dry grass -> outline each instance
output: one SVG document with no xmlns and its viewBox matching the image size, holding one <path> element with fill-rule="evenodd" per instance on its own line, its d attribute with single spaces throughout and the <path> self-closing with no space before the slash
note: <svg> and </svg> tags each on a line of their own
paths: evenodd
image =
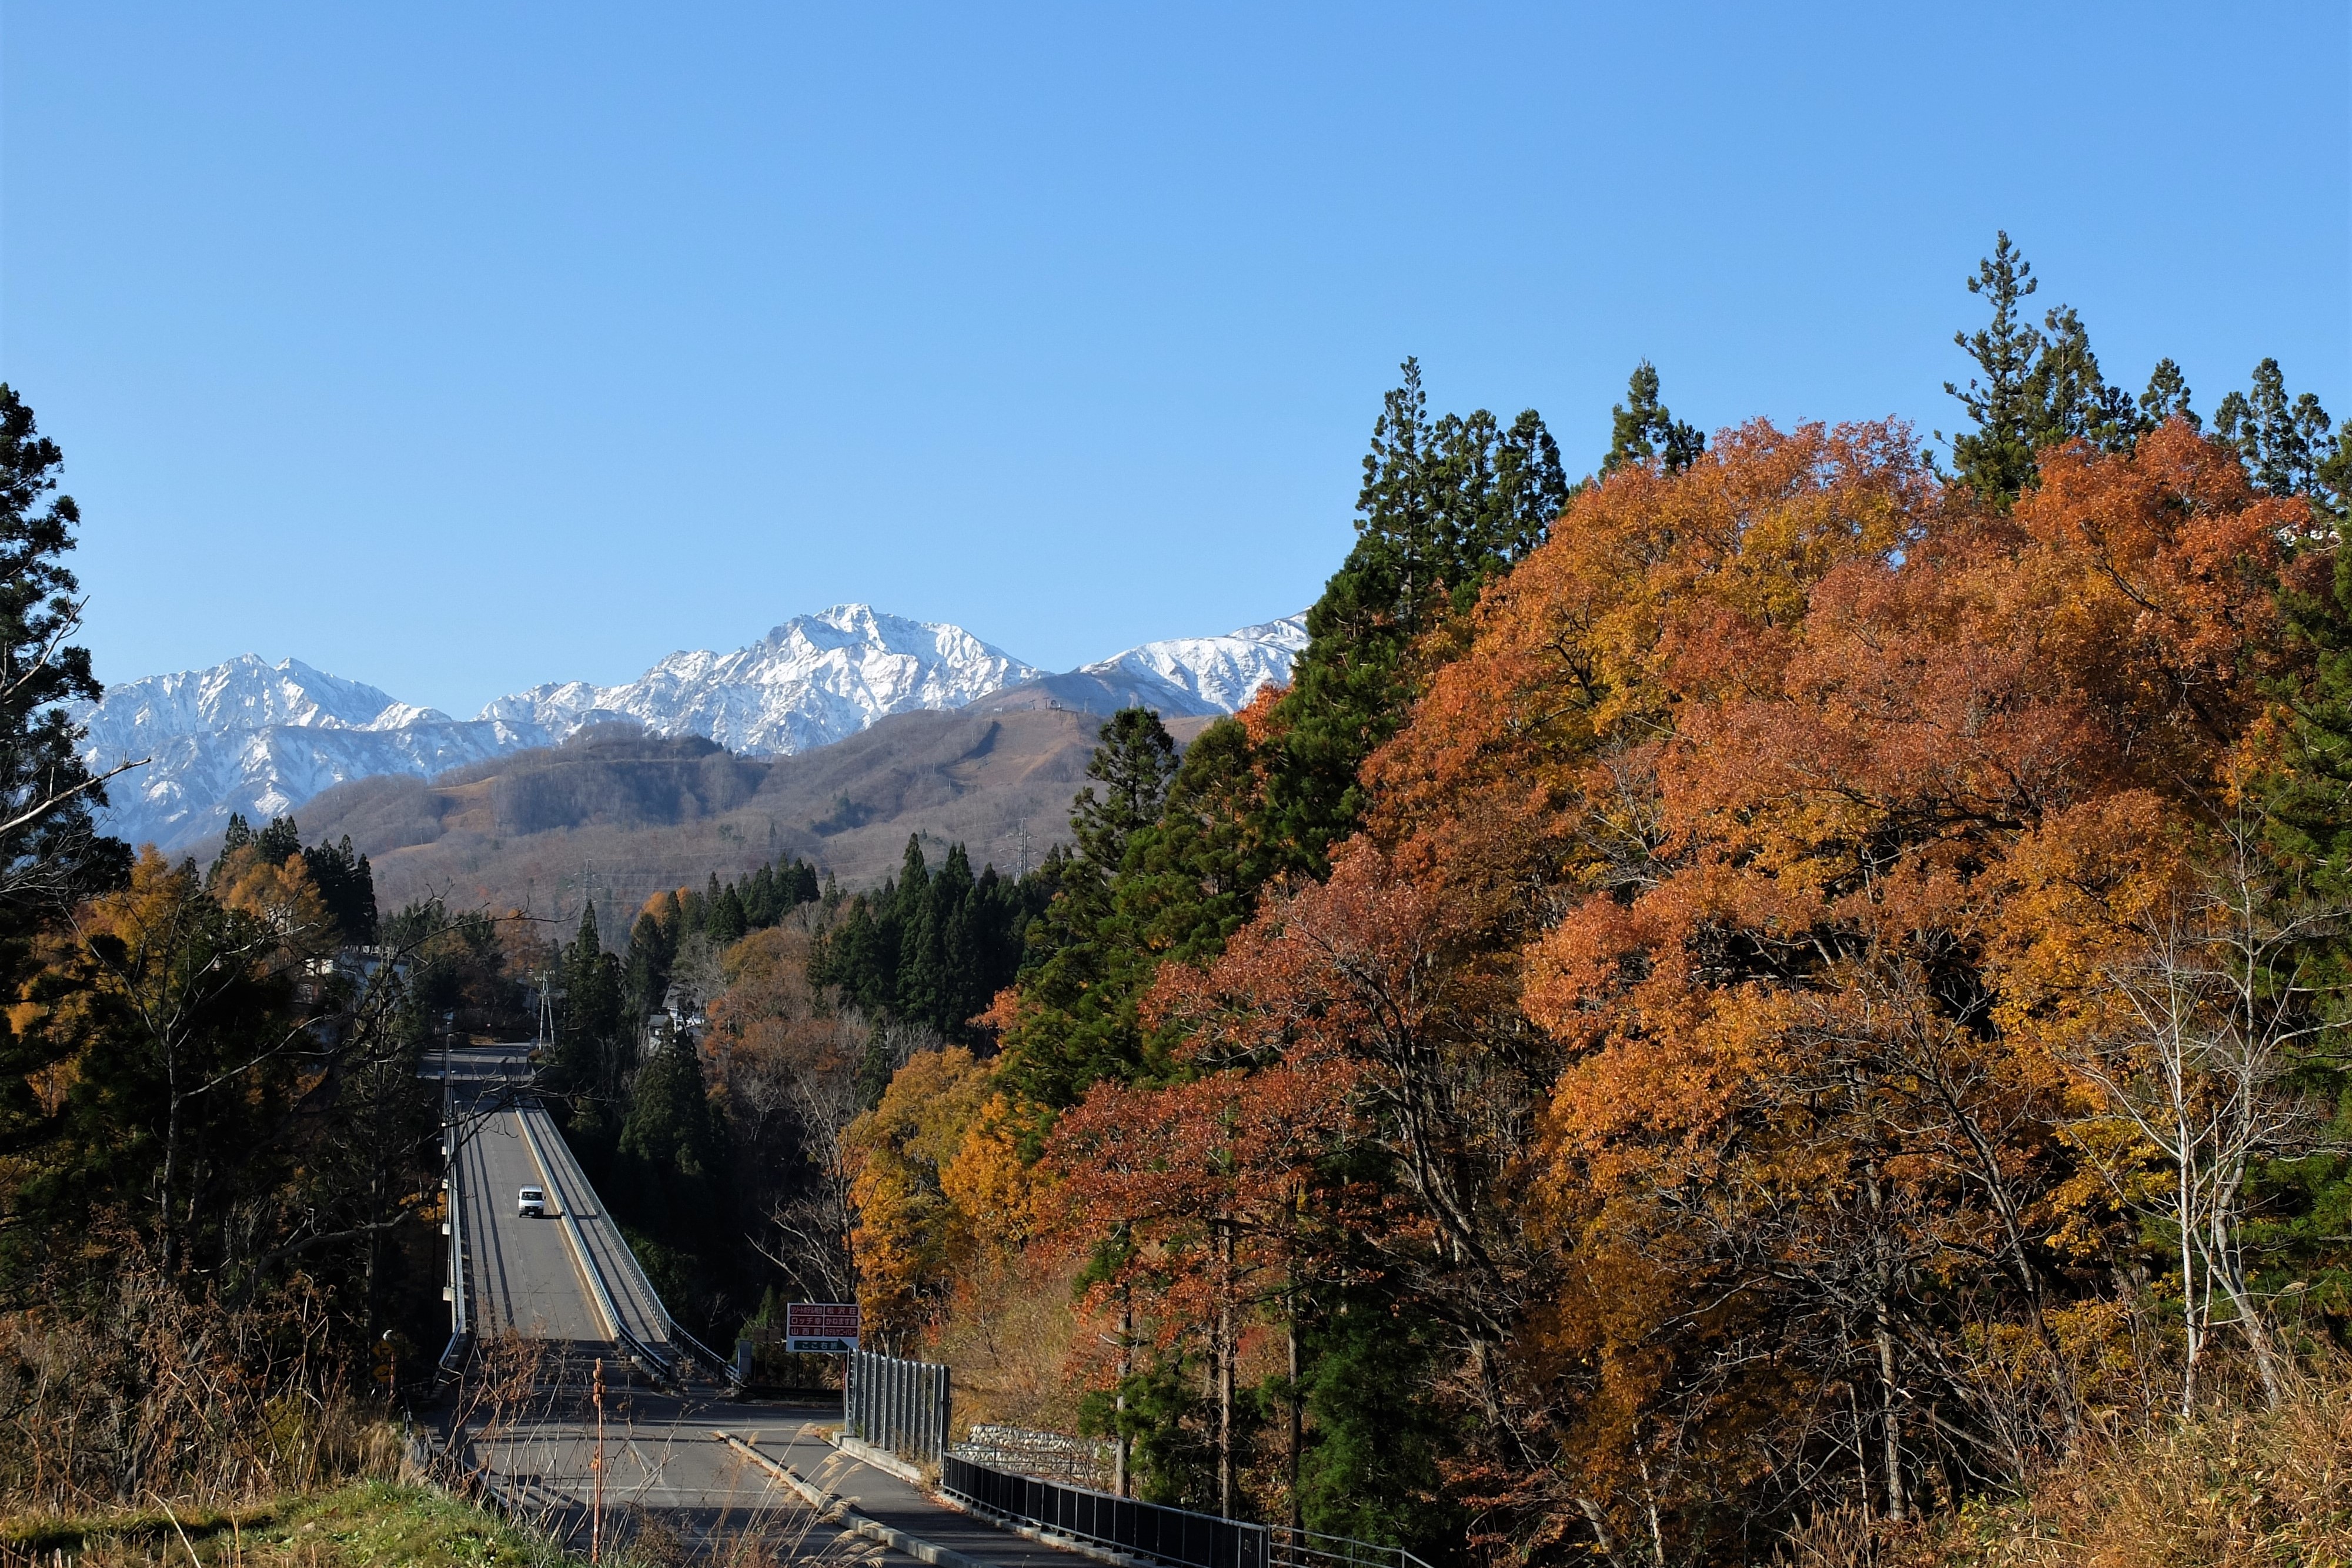
<svg viewBox="0 0 2352 1568">
<path fill-rule="evenodd" d="M 215 1510 L 332 1485 L 354 1476 L 396 1474 L 402 1446 L 378 1406 L 342 1393 L 338 1370 L 321 1354 L 324 1334 L 313 1303 L 298 1294 L 262 1309 L 231 1312 L 187 1300 L 154 1273 L 133 1267 L 119 1271 L 97 1309 L 81 1317 L 36 1312 L 0 1315 L 0 1492 L 9 1506 L 57 1515 L 145 1505 L 158 1496 Z"/>
<path fill-rule="evenodd" d="M 2304 1381 L 2290 1402 L 2275 1412 L 2229 1412 L 2107 1443 L 2046 1477 L 2022 1500 L 1971 1509 L 1923 1531 L 1887 1532 L 1847 1511 L 1827 1516 L 1790 1542 L 1781 1560 L 1795 1568 L 2346 1568 L 2352 1563 L 2352 1376 Z"/>
<path fill-rule="evenodd" d="M 934 1333 L 927 1354 L 955 1366 L 954 1418 L 959 1431 L 981 1421 L 1043 1430 L 1076 1431 L 1078 1390 L 1068 1374 L 1076 1320 L 1069 1307 L 1080 1259 L 1056 1258 L 1042 1268 L 1034 1257 L 995 1259 L 979 1277 L 967 1281 Z"/>
</svg>

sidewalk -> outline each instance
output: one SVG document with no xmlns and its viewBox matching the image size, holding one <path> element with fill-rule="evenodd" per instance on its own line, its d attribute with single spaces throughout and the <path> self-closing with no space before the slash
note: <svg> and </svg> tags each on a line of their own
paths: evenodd
<svg viewBox="0 0 2352 1568">
<path fill-rule="evenodd" d="M 791 1431 L 756 1430 L 747 1422 L 733 1429 L 762 1454 L 786 1465 L 814 1484 L 841 1497 L 859 1512 L 888 1527 L 997 1568 L 1097 1568 L 1090 1559 L 1038 1543 L 941 1503 L 897 1477 L 840 1453 L 812 1428 L 796 1427 Z"/>
</svg>

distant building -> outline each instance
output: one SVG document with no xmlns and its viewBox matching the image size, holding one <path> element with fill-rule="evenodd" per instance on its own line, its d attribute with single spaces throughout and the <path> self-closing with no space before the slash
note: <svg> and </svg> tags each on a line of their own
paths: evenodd
<svg viewBox="0 0 2352 1568">
<path fill-rule="evenodd" d="M 703 999 L 695 987 L 684 981 L 673 981 L 665 994 L 662 1007 L 648 1018 L 643 1042 L 643 1055 L 652 1057 L 681 1040 L 691 1043 L 707 1027 Z"/>
</svg>

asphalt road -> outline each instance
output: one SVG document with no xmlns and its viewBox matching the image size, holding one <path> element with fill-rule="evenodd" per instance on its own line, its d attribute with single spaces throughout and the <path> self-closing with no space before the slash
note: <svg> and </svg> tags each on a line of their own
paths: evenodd
<svg viewBox="0 0 2352 1568">
<path fill-rule="evenodd" d="M 472 1325 L 478 1337 L 510 1333 L 527 1339 L 593 1343 L 612 1341 L 565 1234 L 560 1204 L 551 1189 L 547 1218 L 520 1218 L 516 1209 L 523 1186 L 549 1186 L 523 1130 L 524 1111 L 511 1102 L 511 1059 L 505 1053 L 467 1051 L 452 1053 L 453 1095 L 459 1126 L 458 1208 Z"/>
<path fill-rule="evenodd" d="M 630 1333 L 661 1348 L 667 1323 L 619 1232 L 547 1116 L 527 1094 L 527 1047 L 473 1048 L 450 1053 L 451 1103 L 460 1124 L 458 1211 L 477 1348 L 445 1419 L 469 1467 L 521 1518 L 580 1549 L 588 1545 L 601 1507 L 607 1541 L 667 1531 L 705 1556 L 730 1558 L 729 1542 L 756 1538 L 773 1559 L 820 1558 L 898 1568 L 922 1568 L 910 1556 L 818 1521 L 801 1497 L 713 1434 L 725 1429 L 888 1525 L 996 1568 L 1073 1568 L 1081 1561 L 948 1508 L 895 1477 L 837 1454 L 818 1429 L 839 1422 L 840 1407 L 761 1404 L 653 1388 L 622 1357 L 593 1294 L 580 1247 Z M 516 1196 L 526 1184 L 548 1192 L 547 1218 L 520 1217 Z M 601 1437 L 589 1380 L 601 1359 L 605 1381 Z"/>
<path fill-rule="evenodd" d="M 819 1427 L 838 1424 L 838 1409 L 696 1400 L 636 1391 L 609 1395 L 602 1444 L 604 1527 L 609 1541 L 655 1523 L 723 1560 L 728 1543 L 757 1539 L 775 1559 L 814 1558 L 877 1563 L 883 1568 L 925 1568 L 910 1556 L 818 1520 L 801 1497 L 713 1435 L 726 1430 L 850 1504 L 865 1516 L 995 1568 L 1078 1568 L 1087 1560 L 1040 1544 L 939 1503 L 899 1479 L 840 1454 L 824 1438 Z M 595 1510 L 598 1443 L 593 1414 L 574 1410 L 563 1416 L 520 1423 L 505 1433 L 476 1435 L 473 1452 L 497 1474 L 515 1506 L 538 1527 L 578 1548 L 589 1541 Z"/>
<path fill-rule="evenodd" d="M 451 1052 L 452 1102 L 460 1120 L 460 1220 L 473 1323 L 478 1333 L 512 1333 L 528 1339 L 610 1344 L 614 1341 L 587 1270 L 593 1268 L 623 1327 L 648 1346 L 664 1347 L 669 1337 L 667 1317 L 622 1236 L 564 1144 L 552 1119 L 521 1088 L 530 1074 L 525 1047 L 491 1047 Z M 529 1185 L 548 1194 L 544 1218 L 520 1214 L 519 1192 Z"/>
</svg>

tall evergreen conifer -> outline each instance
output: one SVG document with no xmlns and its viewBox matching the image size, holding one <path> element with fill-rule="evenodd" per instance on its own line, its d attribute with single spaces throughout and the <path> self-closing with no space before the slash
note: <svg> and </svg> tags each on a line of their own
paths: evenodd
<svg viewBox="0 0 2352 1568">
<path fill-rule="evenodd" d="M 1705 452 L 1705 434 L 1690 423 L 1674 419 L 1661 401 L 1660 375 L 1647 359 L 1639 364 L 1630 379 L 1627 402 L 1612 407 L 1612 442 L 1600 469 L 1604 476 L 1626 463 L 1659 458 L 1665 472 L 1680 473 Z"/>
<path fill-rule="evenodd" d="M 1417 636 L 1474 603 L 1480 587 L 1538 544 L 1570 497 L 1555 443 L 1535 410 L 1524 411 L 1507 431 L 1486 411 L 1430 422 L 1417 360 L 1407 360 L 1401 386 L 1386 395 L 1363 465 L 1355 547 L 1307 616 L 1310 644 L 1297 663 L 1278 716 L 1279 737 L 1268 763 L 1265 841 L 1282 846 L 1291 864 L 1319 874 L 1330 847 L 1351 829 L 1363 803 L 1357 770 L 1400 722 L 1415 687 L 1407 655 Z"/>
<path fill-rule="evenodd" d="M 2341 516 L 2342 486 L 2327 485 L 2323 467 L 2342 450 L 2352 450 L 2352 421 L 2337 435 L 2331 435 L 2329 417 L 2315 395 L 2308 391 L 2290 400 L 2278 360 L 2267 357 L 2255 367 L 2249 392 L 2228 393 L 2216 410 L 2213 436 L 2238 450 L 2256 487 L 2273 496 L 2312 495 Z"/>
<path fill-rule="evenodd" d="M 102 696 L 88 651 L 69 642 L 80 621 L 78 579 L 61 563 L 73 547 L 80 516 L 72 497 L 56 493 L 64 458 L 56 444 L 38 434 L 33 411 L 6 383 L 0 383 L 0 655 L 9 676 L 0 686 L 0 963 L 15 963 L 34 930 L 88 893 L 119 884 L 129 874 L 130 847 L 96 831 L 91 812 L 105 800 L 103 787 L 77 755 L 79 734 L 65 706 Z"/>
<path fill-rule="evenodd" d="M 1148 1073 L 1145 1047 L 1136 1006 L 1156 960 L 1118 917 L 1113 887 L 1136 840 L 1158 821 L 1176 765 L 1175 745 L 1156 714 L 1139 707 L 1124 709 L 1105 725 L 1087 773 L 1092 782 L 1076 796 L 1070 822 L 1077 851 L 1062 872 L 1060 892 L 1035 925 L 1031 945 L 1041 956 L 1023 978 L 1023 1019 L 1003 1041 L 1005 1081 L 1033 1103 L 1050 1107 L 1072 1105 L 1090 1084 L 1107 1078 L 1134 1080 Z"/>
<path fill-rule="evenodd" d="M 2187 413 L 2187 389 L 2170 361 L 2161 362 L 2147 393 L 2137 402 L 2120 388 L 2105 382 L 2079 314 L 2067 305 L 2050 309 L 2039 329 L 2022 316 L 2023 301 L 2039 289 L 2030 264 L 2002 230 L 1991 256 L 1984 258 L 1966 287 L 1991 305 L 1992 319 L 1974 333 L 1956 332 L 1953 340 L 1979 367 L 1965 390 L 1948 381 L 1944 385 L 1976 423 L 1950 439 L 1957 476 L 1997 505 L 2007 507 L 2036 480 L 2038 451 L 2053 444 L 2080 439 L 2110 453 L 2130 450 L 2140 435 L 2175 410 Z"/>
<path fill-rule="evenodd" d="M 1979 492 L 2005 504 L 2021 494 L 2033 475 L 2034 434 L 2039 423 L 2032 401 L 2032 372 L 2045 339 L 2021 314 L 2022 302 L 2039 288 L 2031 266 L 2003 230 L 1998 233 L 1994 255 L 1982 260 L 1966 287 L 1991 305 L 1992 319 L 1974 333 L 1955 332 L 1954 340 L 1976 364 L 1982 380 L 1972 376 L 1966 390 L 1948 381 L 1944 386 L 1975 422 L 1975 428 L 1951 438 L 1952 459 L 1958 475 Z"/>
</svg>

